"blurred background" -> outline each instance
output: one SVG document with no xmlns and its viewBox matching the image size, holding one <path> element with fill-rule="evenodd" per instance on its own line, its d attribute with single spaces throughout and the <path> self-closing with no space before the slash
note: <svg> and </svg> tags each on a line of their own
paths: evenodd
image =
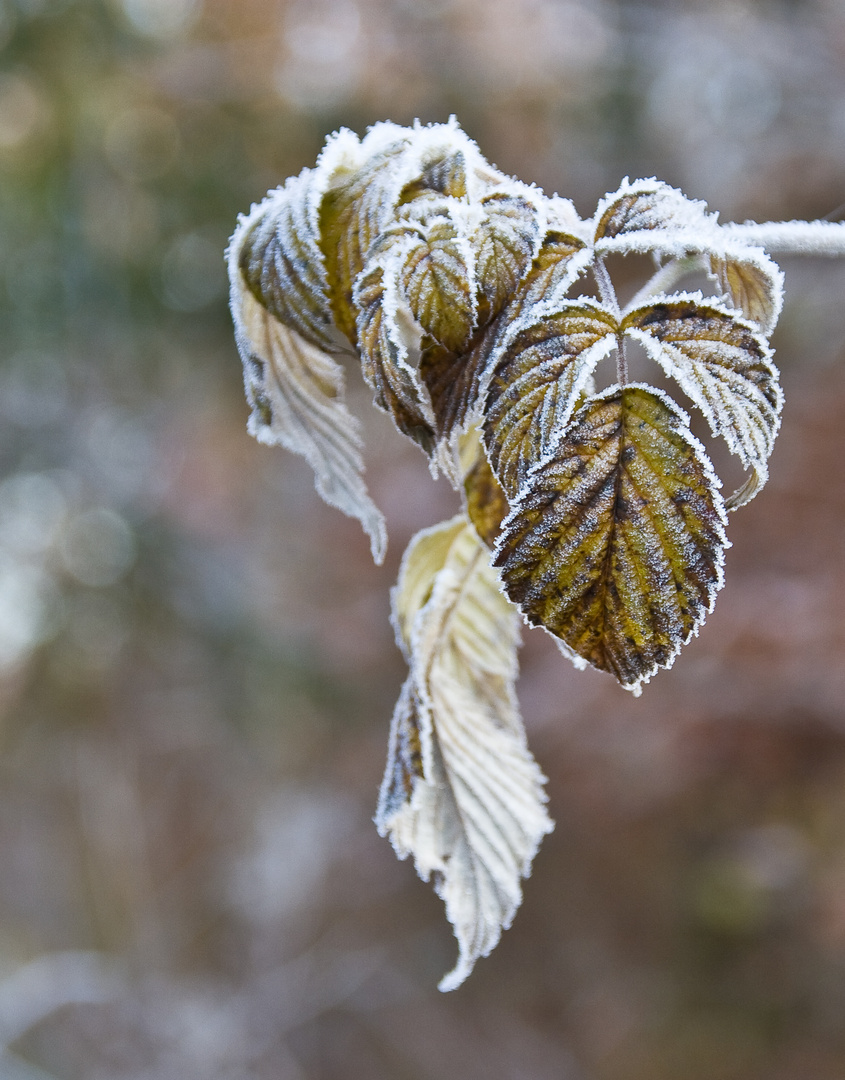
<svg viewBox="0 0 845 1080">
<path fill-rule="evenodd" d="M 514 926 L 461 990 L 443 997 L 434 987 L 457 951 L 438 899 L 376 834 L 372 823 L 390 716 L 405 671 L 388 623 L 388 591 L 411 534 L 457 511 L 456 495 L 430 478 L 423 457 L 373 410 L 353 370 L 349 395 L 366 428 L 369 488 L 389 520 L 387 565 L 374 568 L 360 527 L 321 503 L 302 460 L 252 442 L 227 307 L 223 252 L 238 212 L 315 159 L 328 131 L 377 122 L 444 121 L 452 112 L 498 167 L 573 199 L 583 216 L 625 176 L 660 176 L 731 220 L 842 216 L 845 193 L 845 6 L 837 0 L 59 0 L 0 0 L 0 1040 L 2 1080 L 840 1080 L 845 1074 L 845 306 L 845 262 L 784 259 L 788 301 L 774 341 L 788 401 L 766 491 L 731 519 L 726 587 L 699 638 L 635 700 L 600 673 L 574 671 L 541 632 L 526 633 L 519 689 L 531 746 L 546 774 L 556 831 L 543 844 Z"/>
</svg>

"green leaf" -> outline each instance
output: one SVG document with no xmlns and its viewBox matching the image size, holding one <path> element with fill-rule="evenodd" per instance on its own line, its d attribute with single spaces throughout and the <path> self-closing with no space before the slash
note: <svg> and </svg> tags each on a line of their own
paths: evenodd
<svg viewBox="0 0 845 1080">
<path fill-rule="evenodd" d="M 722 583 L 725 513 L 712 468 L 689 430 L 686 417 L 662 392 L 643 386 L 614 387 L 587 402 L 548 457 L 529 475 L 498 538 L 494 563 L 500 568 L 506 592 L 533 625 L 542 625 L 592 666 L 613 673 L 623 685 L 636 691 L 659 667 L 667 667 L 703 621 Z"/>
<path fill-rule="evenodd" d="M 411 670 L 394 713 L 386 771 L 375 821 L 381 834 L 389 836 L 400 858 L 413 855 L 417 871 L 425 881 L 434 875 L 435 890 L 443 900 L 460 946 L 457 965 L 440 983 L 441 990 L 453 990 L 469 975 L 476 960 L 493 949 L 521 903 L 520 877 L 526 876 L 541 839 L 553 827 L 545 808 L 544 779 L 528 749 L 512 689 L 517 670 L 518 617 L 501 593 L 486 550 L 465 517 L 460 516 L 417 535 L 405 555 L 393 599 L 395 625 Z"/>
<path fill-rule="evenodd" d="M 505 338 L 496 355 L 496 361 L 487 385 L 483 426 L 485 443 L 492 467 L 507 496 L 516 495 L 527 473 L 548 451 L 570 419 L 581 391 L 601 358 L 616 346 L 618 325 L 614 316 L 593 300 L 582 298 L 578 300 L 561 301 L 534 321 Z"/>
<path fill-rule="evenodd" d="M 782 399 L 777 370 L 771 361 L 771 350 L 755 327 L 715 302 L 696 293 L 657 298 L 650 304 L 629 313 L 622 322 L 624 331 L 640 342 L 702 411 L 714 433 L 722 435 L 731 451 L 739 456 L 745 466 L 755 470 L 758 480 L 748 498 L 761 487 L 767 475 L 767 462 L 778 430 Z"/>
</svg>

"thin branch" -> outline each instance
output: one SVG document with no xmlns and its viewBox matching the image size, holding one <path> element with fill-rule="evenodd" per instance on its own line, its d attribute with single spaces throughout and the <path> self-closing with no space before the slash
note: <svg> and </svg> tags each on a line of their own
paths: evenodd
<svg viewBox="0 0 845 1080">
<path fill-rule="evenodd" d="M 833 257 L 845 255 L 845 222 L 816 221 L 797 221 L 756 223 L 725 223 L 722 228 L 736 239 L 765 248 L 770 253 L 826 256 Z"/>
</svg>

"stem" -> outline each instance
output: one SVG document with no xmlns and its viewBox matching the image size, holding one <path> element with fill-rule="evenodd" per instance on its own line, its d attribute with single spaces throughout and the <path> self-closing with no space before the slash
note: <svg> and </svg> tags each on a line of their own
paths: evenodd
<svg viewBox="0 0 845 1080">
<path fill-rule="evenodd" d="M 617 296 L 603 259 L 599 256 L 592 267 L 601 299 L 618 320 L 621 315 L 621 311 Z"/>
<path fill-rule="evenodd" d="M 600 256 L 593 265 L 593 271 L 602 301 L 613 313 L 617 321 L 621 321 L 621 310 L 615 290 L 603 260 Z M 617 380 L 622 387 L 628 383 L 628 367 L 625 336 L 620 330 L 617 334 L 617 355 L 616 359 L 617 371 Z"/>
<path fill-rule="evenodd" d="M 845 222 L 816 221 L 798 221 L 755 223 L 725 223 L 722 227 L 725 232 L 739 240 L 765 248 L 769 252 L 790 255 L 845 256 Z"/>
</svg>

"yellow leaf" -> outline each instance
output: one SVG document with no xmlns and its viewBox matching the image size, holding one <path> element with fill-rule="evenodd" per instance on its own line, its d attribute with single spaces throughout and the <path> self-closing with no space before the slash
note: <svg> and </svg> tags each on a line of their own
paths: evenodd
<svg viewBox="0 0 845 1080">
<path fill-rule="evenodd" d="M 465 469 L 464 482 L 464 491 L 467 513 L 480 538 L 491 548 L 500 530 L 502 521 L 509 511 L 507 499 L 490 466 L 476 431 L 466 437 L 466 442 L 473 442 L 475 451 L 471 458 L 471 464 Z M 461 458 L 470 457 L 471 451 L 462 447 Z"/>
<path fill-rule="evenodd" d="M 407 135 L 383 147 L 362 162 L 358 168 L 329 185 L 322 199 L 319 215 L 320 247 L 325 260 L 331 305 L 336 325 L 352 344 L 356 344 L 356 315 L 352 299 L 355 280 L 364 267 L 365 258 L 370 247 L 392 220 L 398 195 L 395 162 L 407 149 L 410 140 Z"/>
<path fill-rule="evenodd" d="M 412 231 L 409 226 L 407 235 L 413 239 L 406 249 L 399 273 L 399 284 L 414 318 L 423 330 L 448 350 L 459 353 L 466 346 L 475 323 L 476 303 L 472 254 L 457 224 L 444 212 L 435 216 Z"/>
<path fill-rule="evenodd" d="M 587 402 L 549 457 L 530 474 L 497 541 L 495 564 L 500 568 L 507 593 L 534 625 L 542 625 L 593 666 L 611 672 L 626 687 L 636 689 L 660 667 L 667 667 L 702 622 L 722 584 L 725 513 L 711 466 L 689 431 L 685 415 L 661 392 L 643 386 L 614 387 Z"/>
<path fill-rule="evenodd" d="M 367 267 L 356 283 L 354 302 L 358 312 L 357 333 L 363 375 L 374 391 L 374 402 L 391 415 L 398 429 L 430 453 L 435 443 L 434 422 L 430 403 L 409 355 L 412 350 L 418 355 L 419 333 L 406 321 L 402 322 L 396 294 L 395 276 L 376 257 Z M 400 232 L 386 236 L 378 254 L 391 253 L 386 241 L 395 241 L 394 248 L 400 247 L 403 239 Z"/>
<path fill-rule="evenodd" d="M 740 254 L 711 256 L 711 270 L 723 291 L 730 299 L 733 305 L 748 319 L 758 324 L 765 334 L 770 334 L 774 328 L 782 306 L 783 274 L 774 262 L 761 250 L 742 248 Z"/>
</svg>

